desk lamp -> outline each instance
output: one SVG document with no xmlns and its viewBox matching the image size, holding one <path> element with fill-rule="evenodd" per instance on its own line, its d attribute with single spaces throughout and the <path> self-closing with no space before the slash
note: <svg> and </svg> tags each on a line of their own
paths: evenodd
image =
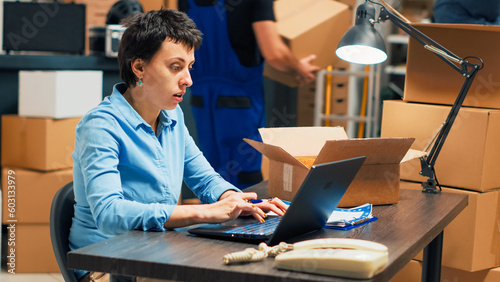
<svg viewBox="0 0 500 282">
<path fill-rule="evenodd" d="M 441 59 L 466 78 L 446 120 L 443 124 L 434 142 L 433 146 L 427 155 L 420 158 L 421 168 L 420 174 L 428 178 L 427 181 L 422 183 L 423 192 L 432 193 L 438 193 L 442 190 L 437 180 L 434 165 L 462 104 L 478 71 L 483 68 L 483 61 L 477 57 L 467 57 L 463 59 L 454 54 L 437 43 L 410 25 L 408 21 L 403 20 L 404 17 L 383 1 L 384 5 L 370 0 L 366 0 L 364 4 L 362 4 L 357 8 L 355 26 L 348 30 L 340 41 L 337 48 L 336 53 L 339 58 L 352 63 L 361 64 L 376 64 L 381 63 L 387 59 L 385 44 L 381 36 L 374 27 L 374 24 L 389 20 L 421 44 L 428 50 L 434 53 Z M 375 17 L 375 7 L 369 3 L 381 6 L 380 7 L 379 17 Z M 466 60 L 472 58 L 478 60 L 479 64 L 470 63 Z M 388 6 L 392 11 L 387 10 Z"/>
</svg>

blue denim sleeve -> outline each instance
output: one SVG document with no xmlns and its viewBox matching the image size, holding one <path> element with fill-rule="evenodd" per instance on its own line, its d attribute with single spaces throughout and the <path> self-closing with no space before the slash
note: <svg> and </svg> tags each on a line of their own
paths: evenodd
<svg viewBox="0 0 500 282">
<path fill-rule="evenodd" d="M 116 121 L 101 114 L 90 114 L 77 130 L 77 143 L 75 147 L 75 157 L 79 159 L 79 163 L 83 178 L 86 198 L 93 218 L 97 227 L 102 233 L 113 235 L 136 229 L 147 230 L 164 230 L 164 225 L 176 204 L 152 203 L 143 203 L 125 198 L 118 167 L 119 163 L 119 153 L 122 145 L 117 128 L 121 127 Z"/>
</svg>

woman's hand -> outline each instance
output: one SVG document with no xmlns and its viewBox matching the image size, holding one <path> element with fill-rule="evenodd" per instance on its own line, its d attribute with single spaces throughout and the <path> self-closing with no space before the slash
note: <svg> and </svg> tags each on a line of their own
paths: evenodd
<svg viewBox="0 0 500 282">
<path fill-rule="evenodd" d="M 253 192 L 249 192 L 237 193 L 239 192 L 228 193 L 226 192 L 221 196 L 219 201 L 213 204 L 212 203 L 214 209 L 213 211 L 215 216 L 214 220 L 217 222 L 223 222 L 231 220 L 236 218 L 239 216 L 254 216 L 258 221 L 263 222 L 266 215 L 264 211 L 256 206 L 257 205 L 251 203 L 251 200 L 256 200 L 257 194 Z"/>
<path fill-rule="evenodd" d="M 186 226 L 199 223 L 222 223 L 236 218 L 239 216 L 252 216 L 260 222 L 265 222 L 267 212 L 272 211 L 281 216 L 286 212 L 288 206 L 279 199 L 275 198 L 257 200 L 257 194 L 252 192 L 247 192 L 241 193 L 234 191 L 227 191 L 221 196 L 217 202 L 211 204 L 193 205 L 181 205 L 176 207 L 169 219 L 165 224 L 165 228 L 174 228 Z M 251 203 L 253 199 L 255 203 Z"/>
<path fill-rule="evenodd" d="M 282 217 L 288 208 L 288 205 L 286 204 L 280 199 L 276 197 L 270 197 L 272 198 L 264 199 L 251 199 L 250 202 L 252 204 L 264 211 L 266 213 L 270 212 L 270 211 Z"/>
<path fill-rule="evenodd" d="M 217 203 L 221 203 L 227 200 L 232 202 L 235 201 L 235 203 L 240 203 L 239 197 L 244 201 L 243 205 L 237 205 L 231 215 L 238 214 L 235 216 L 230 216 L 230 219 L 234 219 L 238 216 L 254 216 L 258 221 L 263 222 L 267 216 L 266 213 L 271 211 L 282 217 L 288 208 L 288 205 L 276 197 L 262 200 L 255 198 L 257 197 L 256 193 L 251 192 L 243 193 L 239 193 L 235 192 L 233 193 L 223 194 L 220 201 Z M 241 207 L 241 210 L 237 211 L 237 207 Z"/>
</svg>

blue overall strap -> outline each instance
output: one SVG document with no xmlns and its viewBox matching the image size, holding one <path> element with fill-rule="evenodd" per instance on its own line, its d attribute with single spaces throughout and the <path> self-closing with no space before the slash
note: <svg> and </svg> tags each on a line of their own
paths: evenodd
<svg viewBox="0 0 500 282">
<path fill-rule="evenodd" d="M 227 79 L 245 84 L 253 84 L 262 82 L 263 65 L 252 67 L 246 67 L 240 64 L 237 56 L 230 43 L 228 31 L 226 10 L 224 6 L 225 0 L 218 0 L 214 6 L 197 6 L 194 0 L 188 0 L 189 5 L 188 14 L 193 20 L 204 35 L 202 44 L 200 49 L 195 51 L 195 63 L 193 71 L 191 73 L 194 81 L 199 84 L 206 80 L 223 79 L 225 84 Z"/>
<path fill-rule="evenodd" d="M 218 0 L 214 6 L 197 6 L 194 0 L 188 0 L 189 5 L 188 14 L 204 34 L 201 48 L 195 52 L 195 61 L 194 68 L 191 73 L 193 81 L 191 92 L 192 111 L 196 121 L 199 145 L 207 159 L 218 173 L 240 189 L 260 181 L 262 176 L 260 171 L 262 158 L 261 154 L 244 142 L 243 138 L 261 140 L 257 129 L 264 126 L 264 100 L 262 71 L 263 65 L 249 68 L 241 65 L 230 43 L 228 32 L 226 12 L 224 5 L 224 0 Z"/>
</svg>

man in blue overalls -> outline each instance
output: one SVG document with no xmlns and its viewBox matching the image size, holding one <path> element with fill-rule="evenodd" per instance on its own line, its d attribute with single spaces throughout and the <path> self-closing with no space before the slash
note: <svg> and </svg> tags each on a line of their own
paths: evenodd
<svg viewBox="0 0 500 282">
<path fill-rule="evenodd" d="M 257 129 L 265 126 L 263 80 L 263 68 L 264 58 L 277 69 L 293 73 L 301 84 L 314 80 L 314 74 L 319 68 L 310 63 L 316 56 L 310 56 L 299 61 L 294 57 L 277 32 L 272 0 L 179 0 L 179 10 L 187 12 L 204 34 L 201 48 L 195 52 L 195 64 L 191 74 L 194 82 L 191 88 L 191 105 L 196 124 L 199 145 L 207 159 L 220 175 L 236 186 L 242 189 L 262 181 L 261 166 L 262 158 L 261 154 L 245 142 L 243 138 L 261 140 Z"/>
</svg>

